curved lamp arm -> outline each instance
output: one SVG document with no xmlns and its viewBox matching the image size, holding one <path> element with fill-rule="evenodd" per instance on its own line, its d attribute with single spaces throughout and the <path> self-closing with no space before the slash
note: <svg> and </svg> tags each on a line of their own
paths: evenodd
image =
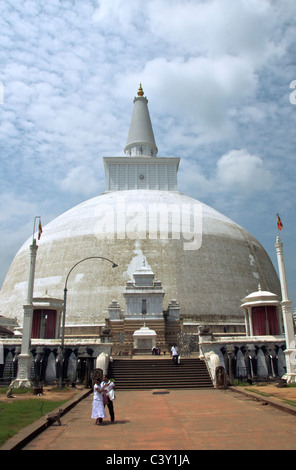
<svg viewBox="0 0 296 470">
<path fill-rule="evenodd" d="M 89 259 L 101 259 L 109 261 L 111 264 L 112 262 L 112 268 L 118 267 L 118 265 L 112 261 L 110 259 L 98 256 L 90 256 L 92 257 L 87 257 L 77 262 L 70 270 L 66 278 L 65 285 L 65 289 L 67 288 L 67 284 L 69 276 L 75 267 L 82 262 Z"/>
<path fill-rule="evenodd" d="M 77 262 L 70 270 L 66 278 L 64 290 L 64 297 L 63 310 L 62 327 L 61 348 L 61 353 L 63 353 L 64 343 L 64 335 L 65 325 L 66 309 L 67 289 L 67 284 L 69 276 L 75 267 L 79 264 L 86 260 L 91 259 L 102 259 L 108 261 L 112 264 L 112 268 L 118 267 L 118 265 L 109 259 L 104 257 L 98 256 L 90 256 L 92 257 L 87 257 Z"/>
</svg>

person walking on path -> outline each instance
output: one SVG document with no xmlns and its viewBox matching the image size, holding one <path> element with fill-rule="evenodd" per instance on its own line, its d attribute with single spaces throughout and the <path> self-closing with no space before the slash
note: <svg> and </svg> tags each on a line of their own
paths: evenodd
<svg viewBox="0 0 296 470">
<path fill-rule="evenodd" d="M 115 398 L 115 385 L 114 381 L 109 380 L 107 376 L 105 375 L 103 376 L 103 380 L 101 383 L 101 388 L 105 387 L 104 390 L 104 406 L 107 405 L 109 412 L 111 422 L 114 422 L 115 417 L 114 414 L 114 409 L 113 402 Z"/>
<path fill-rule="evenodd" d="M 172 356 L 173 362 L 176 365 L 178 365 L 178 347 L 175 345 L 173 345 L 171 349 Z"/>
<path fill-rule="evenodd" d="M 91 418 L 96 420 L 95 424 L 100 425 L 98 424 L 102 424 L 102 419 L 107 417 L 104 406 L 104 397 L 105 393 L 104 392 L 107 385 L 107 384 L 103 386 L 98 383 L 100 382 L 96 381 L 95 381 L 93 389 L 93 398 L 92 411 Z"/>
</svg>

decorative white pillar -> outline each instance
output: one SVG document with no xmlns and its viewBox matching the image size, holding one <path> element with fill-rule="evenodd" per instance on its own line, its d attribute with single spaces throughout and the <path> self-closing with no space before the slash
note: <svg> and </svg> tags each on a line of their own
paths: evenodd
<svg viewBox="0 0 296 470">
<path fill-rule="evenodd" d="M 286 361 L 286 374 L 282 377 L 287 380 L 287 383 L 296 383 L 296 353 L 295 334 L 292 310 L 290 301 L 288 296 L 288 292 L 286 276 L 283 253 L 283 245 L 278 235 L 275 246 L 277 254 L 281 287 L 282 297 L 282 301 L 281 303 L 283 320 L 285 333 L 286 345 L 285 355 Z"/>
<path fill-rule="evenodd" d="M 34 286 L 35 268 L 37 252 L 38 247 L 34 238 L 30 249 L 30 265 L 28 285 L 27 296 L 27 303 L 23 307 L 24 312 L 22 340 L 21 352 L 18 358 L 18 365 L 17 378 L 12 383 L 15 388 L 25 387 L 29 388 L 33 385 L 30 379 L 31 359 L 31 355 L 30 351 L 32 326 L 34 308 L 32 303 Z"/>
<path fill-rule="evenodd" d="M 249 307 L 244 309 L 245 313 L 245 320 L 246 336 L 252 336 L 251 331 L 251 320 L 250 309 Z"/>
<path fill-rule="evenodd" d="M 252 311 L 252 307 L 248 307 L 247 312 L 248 310 L 248 316 L 250 331 L 250 336 L 251 336 L 255 335 L 253 333 L 253 326 Z"/>
</svg>

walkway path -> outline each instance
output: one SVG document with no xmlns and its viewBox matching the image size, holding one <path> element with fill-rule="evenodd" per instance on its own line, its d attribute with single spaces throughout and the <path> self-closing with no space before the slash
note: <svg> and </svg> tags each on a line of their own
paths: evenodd
<svg viewBox="0 0 296 470">
<path fill-rule="evenodd" d="M 62 426 L 52 425 L 28 444 L 23 450 L 104 450 L 108 451 L 133 450 L 256 450 L 296 450 L 296 415 L 286 413 L 271 406 L 254 400 L 231 390 L 205 389 L 201 390 L 168 390 L 118 391 L 115 403 L 115 423 L 111 424 L 109 418 L 105 419 L 102 426 L 95 425 L 91 418 L 92 394 L 84 399 L 61 418 Z"/>
</svg>

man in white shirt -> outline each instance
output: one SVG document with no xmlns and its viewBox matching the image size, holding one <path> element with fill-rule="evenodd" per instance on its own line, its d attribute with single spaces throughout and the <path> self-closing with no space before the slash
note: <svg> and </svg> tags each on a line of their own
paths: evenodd
<svg viewBox="0 0 296 470">
<path fill-rule="evenodd" d="M 107 405 L 109 411 L 111 422 L 114 422 L 115 417 L 114 414 L 114 409 L 113 402 L 115 395 L 114 396 L 115 385 L 114 381 L 110 381 L 106 375 L 103 376 L 103 382 L 102 380 L 101 386 L 102 388 L 105 384 L 105 390 L 106 392 L 105 397 L 104 404 Z"/>
<path fill-rule="evenodd" d="M 178 365 L 178 349 L 176 345 L 173 345 L 171 349 L 172 356 L 173 360 L 173 363 L 176 365 Z"/>
</svg>

